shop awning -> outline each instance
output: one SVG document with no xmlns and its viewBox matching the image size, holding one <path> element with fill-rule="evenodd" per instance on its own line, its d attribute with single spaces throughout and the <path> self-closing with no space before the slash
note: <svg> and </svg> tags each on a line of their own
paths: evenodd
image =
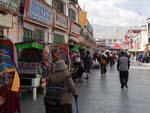
<svg viewBox="0 0 150 113">
<path fill-rule="evenodd" d="M 24 42 L 22 43 L 16 43 L 16 47 L 17 51 L 20 51 L 24 49 L 30 48 L 34 48 L 42 50 L 44 49 L 44 44 L 43 44 L 39 42 Z"/>
<path fill-rule="evenodd" d="M 80 45 L 76 45 L 70 50 L 74 52 L 79 52 L 79 51 L 81 47 Z"/>
<path fill-rule="evenodd" d="M 132 52 L 136 52 L 136 49 L 130 49 L 127 51 Z"/>
<path fill-rule="evenodd" d="M 122 45 L 118 43 L 116 43 L 110 48 L 113 49 L 122 49 Z"/>
</svg>

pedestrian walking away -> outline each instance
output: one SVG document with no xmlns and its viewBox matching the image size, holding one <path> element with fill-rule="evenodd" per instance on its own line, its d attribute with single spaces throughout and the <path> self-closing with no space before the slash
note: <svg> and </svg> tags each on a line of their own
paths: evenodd
<svg viewBox="0 0 150 113">
<path fill-rule="evenodd" d="M 54 66 L 54 71 L 50 77 L 49 78 L 49 82 L 47 86 L 47 89 L 46 94 L 44 99 L 44 103 L 46 108 L 46 113 L 72 113 L 72 108 L 73 96 L 77 97 L 77 92 L 76 87 L 68 71 L 68 68 L 64 61 L 65 60 L 59 60 L 55 62 L 53 68 Z"/>
<path fill-rule="evenodd" d="M 117 67 L 118 72 L 119 70 L 120 78 L 121 87 L 123 90 L 124 86 L 127 88 L 128 88 L 128 85 L 127 85 L 129 73 L 130 63 L 129 59 L 126 54 L 125 52 L 121 52 L 121 56 L 118 58 Z"/>
<path fill-rule="evenodd" d="M 106 64 L 107 66 L 107 56 L 104 52 L 104 49 L 101 54 L 99 56 L 99 60 L 101 72 L 101 76 L 104 76 L 107 71 Z"/>
<path fill-rule="evenodd" d="M 90 53 L 91 52 L 87 51 L 85 56 L 83 60 L 84 60 L 84 67 L 87 73 L 90 73 L 91 62 L 91 58 Z"/>
</svg>

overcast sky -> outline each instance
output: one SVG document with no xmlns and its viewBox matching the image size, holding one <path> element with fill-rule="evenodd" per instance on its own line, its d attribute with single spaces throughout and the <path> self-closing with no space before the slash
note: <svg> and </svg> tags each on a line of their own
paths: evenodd
<svg viewBox="0 0 150 113">
<path fill-rule="evenodd" d="M 143 25 L 148 17 L 150 17 L 150 0 L 78 0 L 81 7 L 82 8 L 84 8 L 88 13 L 88 18 L 89 20 L 92 24 L 96 24 L 102 26 L 111 26 L 115 27 L 118 26 L 125 27 L 129 27 L 137 25 Z"/>
<path fill-rule="evenodd" d="M 79 0 L 79 2 L 82 8 L 83 8 L 88 12 L 88 16 L 89 20 L 95 24 L 97 24 L 107 26 L 127 26 L 136 25 L 140 23 L 140 24 L 144 24 L 144 19 L 147 19 L 150 15 L 150 0 Z"/>
</svg>

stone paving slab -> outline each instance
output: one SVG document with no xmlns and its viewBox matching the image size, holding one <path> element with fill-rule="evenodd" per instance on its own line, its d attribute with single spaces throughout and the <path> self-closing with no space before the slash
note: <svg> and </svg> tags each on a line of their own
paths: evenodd
<svg viewBox="0 0 150 113">
<path fill-rule="evenodd" d="M 116 66 L 115 66 L 111 68 L 108 67 L 108 71 L 106 77 L 101 78 L 100 74 L 100 70 L 98 69 L 92 70 L 89 83 L 87 85 L 86 81 L 81 84 L 77 85 L 78 89 L 79 97 L 78 103 L 79 101 L 79 109 L 80 113 L 150 113 L 150 106 L 149 108 L 150 102 L 150 69 L 145 70 L 141 68 L 137 69 L 138 68 L 132 68 L 133 66 L 131 66 L 130 74 L 129 79 L 128 89 L 123 90 L 120 88 L 119 77 L 118 71 L 116 70 Z M 31 95 L 28 99 L 23 101 L 22 104 L 22 113 L 45 113 L 43 103 L 43 98 L 42 96 L 38 96 L 38 100 L 36 101 L 32 101 L 32 97 Z M 74 108 L 74 113 L 76 113 L 75 106 L 75 104 L 73 104 Z M 134 65 L 134 66 L 138 66 L 139 65 Z"/>
</svg>

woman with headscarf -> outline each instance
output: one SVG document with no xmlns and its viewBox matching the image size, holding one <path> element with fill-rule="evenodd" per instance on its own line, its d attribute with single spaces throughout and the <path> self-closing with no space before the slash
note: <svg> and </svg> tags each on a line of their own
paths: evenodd
<svg viewBox="0 0 150 113">
<path fill-rule="evenodd" d="M 50 77 L 49 75 L 49 82 L 47 86 L 47 89 L 50 89 L 50 86 L 52 89 L 52 84 L 60 85 L 62 82 L 63 86 L 62 87 L 63 89 L 61 93 L 61 95 L 60 104 L 57 106 L 52 105 L 50 101 L 52 100 L 50 98 L 48 102 L 49 95 L 47 94 L 49 94 L 48 90 L 47 90 L 45 98 L 46 112 L 47 113 L 72 113 L 72 108 L 73 96 L 77 97 L 77 90 L 75 85 L 68 71 L 68 67 L 65 63 L 64 60 L 57 59 L 59 60 L 55 61 L 54 66 L 53 64 L 53 69 L 54 71 Z M 51 102 L 54 103 L 56 102 Z"/>
<path fill-rule="evenodd" d="M 107 71 L 106 67 L 107 63 L 107 56 L 104 52 L 104 51 L 103 49 L 99 57 L 100 68 L 101 70 L 101 75 L 103 76 Z"/>
</svg>

